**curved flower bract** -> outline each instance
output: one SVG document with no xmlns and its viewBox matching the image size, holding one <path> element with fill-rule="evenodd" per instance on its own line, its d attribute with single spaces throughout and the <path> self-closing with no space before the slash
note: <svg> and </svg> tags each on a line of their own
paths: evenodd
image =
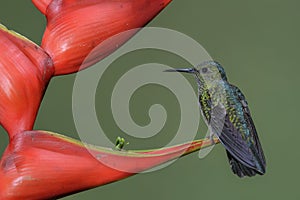
<svg viewBox="0 0 300 200">
<path fill-rule="evenodd" d="M 83 1 L 79 0 L 65 0 L 39 1 L 33 0 L 34 3 L 47 18 L 47 25 L 41 45 L 53 60 L 56 75 L 72 73 L 84 68 L 88 67 L 102 59 L 111 53 L 130 38 L 135 32 L 115 41 L 112 41 L 110 45 L 105 48 L 98 49 L 89 62 L 85 62 L 85 66 L 81 66 L 84 60 L 91 51 L 102 42 L 114 35 L 132 29 L 143 27 L 159 13 L 162 9 L 166 7 L 171 0 L 87 0 Z"/>
<path fill-rule="evenodd" d="M 15 134 L 25 130 L 32 130 L 33 124 L 46 86 L 53 73 L 52 61 L 48 55 L 37 45 L 30 41 L 26 38 L 12 31 L 10 31 L 2 25 L 0 25 L 0 47 L 1 51 L 0 62 L 0 122 L 9 134 L 11 139 Z"/>
<path fill-rule="evenodd" d="M 0 199 L 13 200 L 50 199 L 61 197 L 73 193 L 99 186 L 122 179 L 151 168 L 171 160 L 209 146 L 213 145 L 211 139 L 201 140 L 164 148 L 145 151 L 121 151 L 85 144 L 81 142 L 58 134 L 44 131 L 27 131 L 16 136 L 11 142 L 5 152 L 0 162 L 0 175 L 1 179 L 0 184 Z M 115 167 L 108 165 L 101 161 L 104 157 L 107 163 L 113 163 Z M 136 173 L 131 172 L 136 170 Z M 216 138 L 215 142 L 218 142 Z"/>
</svg>

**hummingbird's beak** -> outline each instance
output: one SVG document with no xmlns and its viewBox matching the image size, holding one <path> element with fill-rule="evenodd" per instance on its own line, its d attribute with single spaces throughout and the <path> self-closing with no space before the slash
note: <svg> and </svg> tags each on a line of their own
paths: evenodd
<svg viewBox="0 0 300 200">
<path fill-rule="evenodd" d="M 195 73 L 195 69 L 193 68 L 181 68 L 179 69 L 170 69 L 163 71 L 166 72 L 178 72 L 191 73 Z"/>
</svg>

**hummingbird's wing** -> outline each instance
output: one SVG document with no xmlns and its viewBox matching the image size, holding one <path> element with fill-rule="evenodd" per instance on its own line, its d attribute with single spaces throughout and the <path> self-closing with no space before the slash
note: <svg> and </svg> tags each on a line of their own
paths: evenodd
<svg viewBox="0 0 300 200">
<path fill-rule="evenodd" d="M 237 86 L 231 85 L 231 87 L 239 99 L 240 103 L 241 102 L 243 109 L 244 117 L 246 121 L 250 133 L 253 138 L 254 144 L 254 148 L 257 154 L 257 156 L 259 160 L 263 166 L 264 171 L 265 169 L 266 163 L 264 154 L 258 136 L 254 123 L 251 116 L 249 107 L 244 95 L 243 94 Z"/>
<path fill-rule="evenodd" d="M 226 112 L 224 106 L 220 105 L 213 107 L 211 114 L 212 113 L 210 120 L 209 126 L 211 127 L 211 131 L 216 134 L 227 151 L 235 158 L 240 162 L 247 166 L 251 168 L 256 168 L 256 165 L 254 157 L 247 143 L 240 132 L 233 124 L 230 120 L 229 116 Z M 220 115 L 217 113 L 223 113 L 221 112 L 225 112 L 225 115 Z"/>
<path fill-rule="evenodd" d="M 243 94 L 237 87 L 232 85 L 231 89 L 232 89 L 235 95 L 234 96 L 238 98 L 237 106 L 240 108 L 243 114 L 241 123 L 246 123 L 247 129 L 249 130 L 248 134 L 244 133 L 242 128 L 241 129 L 230 120 L 230 117 L 223 105 L 218 105 L 213 108 L 211 117 L 210 124 L 212 131 L 217 134 L 221 142 L 224 146 L 228 152 L 230 156 L 227 157 L 230 159 L 231 164 L 236 163 L 231 167 L 238 167 L 241 171 L 247 175 L 252 176 L 255 174 L 253 170 L 261 174 L 265 173 L 265 160 L 261 145 L 259 141 L 257 133 L 249 110 L 248 105 Z M 220 121 L 223 125 L 221 130 Z"/>
</svg>

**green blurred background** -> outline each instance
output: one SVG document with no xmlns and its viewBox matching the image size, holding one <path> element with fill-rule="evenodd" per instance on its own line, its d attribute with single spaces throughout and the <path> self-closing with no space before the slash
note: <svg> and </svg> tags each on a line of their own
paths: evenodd
<svg viewBox="0 0 300 200">
<path fill-rule="evenodd" d="M 203 45 L 213 58 L 221 62 L 226 69 L 229 80 L 240 87 L 247 97 L 265 153 L 267 160 L 267 175 L 250 178 L 239 179 L 231 173 L 223 147 L 219 144 L 205 159 L 199 160 L 197 152 L 179 160 L 170 166 L 158 171 L 151 173 L 137 175 L 124 180 L 64 198 L 68 200 L 83 199 L 152 199 L 184 199 L 188 198 L 203 199 L 241 199 L 245 200 L 256 199 L 300 199 L 300 193 L 298 180 L 300 167 L 299 154 L 297 148 L 300 138 L 297 128 L 300 96 L 299 91 L 299 62 L 300 28 L 299 24 L 300 14 L 299 9 L 300 1 L 292 0 L 258 0 L 248 1 L 230 0 L 224 1 L 194 0 L 184 1 L 175 0 L 151 22 L 149 26 L 165 27 L 179 31 L 188 35 Z M 138 90 L 131 99 L 130 109 L 134 120 L 141 125 L 149 124 L 148 111 L 149 107 L 156 102 L 164 105 L 169 115 L 166 127 L 155 137 L 141 140 L 122 135 L 120 130 L 114 122 L 108 105 L 113 85 L 124 72 L 138 64 L 153 62 L 164 63 L 177 68 L 187 63 L 173 54 L 152 50 L 145 50 L 132 53 L 122 57 L 112 64 L 98 88 L 96 109 L 104 129 L 111 134 L 107 136 L 112 140 L 120 134 L 131 142 L 127 149 L 138 149 L 158 147 L 165 145 L 174 135 L 180 119 L 180 113 L 176 99 L 172 93 L 165 88 L 154 85 L 148 85 Z M 78 138 L 72 115 L 72 92 L 75 75 L 67 75 L 53 78 L 45 95 L 34 129 L 49 130 Z M 25 1 L 13 0 L 2 0 L 0 7 L 0 22 L 35 41 L 40 43 L 46 21 L 29 0 Z M 0 141 L 0 152 L 3 152 L 7 144 L 7 135 L 1 128 Z M 206 130 L 205 126 L 201 122 L 200 133 Z M 192 76 L 186 78 L 195 86 Z M 204 135 L 199 134 L 198 139 Z M 122 64 L 122 70 L 118 68 Z"/>
</svg>

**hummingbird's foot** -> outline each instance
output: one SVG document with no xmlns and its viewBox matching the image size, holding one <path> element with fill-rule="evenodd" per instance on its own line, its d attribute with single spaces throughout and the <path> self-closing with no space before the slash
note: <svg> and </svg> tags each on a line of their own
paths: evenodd
<svg viewBox="0 0 300 200">
<path fill-rule="evenodd" d="M 211 140 L 210 141 L 212 145 L 216 144 L 214 138 L 214 134 L 212 134 L 206 137 L 207 140 Z"/>
<path fill-rule="evenodd" d="M 124 146 L 129 144 L 129 142 L 125 142 L 125 139 L 121 137 L 117 137 L 115 144 L 115 149 L 119 151 L 123 150 L 123 148 Z"/>
</svg>

